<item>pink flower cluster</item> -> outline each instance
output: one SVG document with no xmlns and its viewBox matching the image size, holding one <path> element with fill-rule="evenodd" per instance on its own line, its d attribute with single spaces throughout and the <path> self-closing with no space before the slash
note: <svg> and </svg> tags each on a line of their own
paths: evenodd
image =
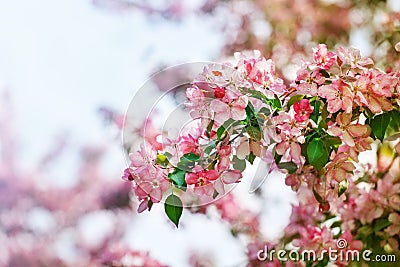
<svg viewBox="0 0 400 267">
<path fill-rule="evenodd" d="M 286 183 L 296 190 L 304 184 L 314 192 L 314 197 L 320 204 L 320 210 L 326 213 L 329 209 L 329 202 L 335 201 L 346 189 L 349 180 L 354 174 L 360 153 L 370 149 L 374 140 L 382 140 L 388 132 L 398 130 L 400 74 L 396 72 L 386 73 L 374 67 L 371 59 L 363 59 L 357 49 L 340 47 L 334 51 L 328 51 L 326 45 L 320 44 L 313 51 L 313 62 L 303 61 L 296 78 L 288 87 L 277 75 L 273 60 L 263 58 L 257 50 L 251 54 L 235 53 L 236 64 L 213 64 L 205 67 L 186 92 L 187 98 L 186 106 L 197 126 L 181 134 L 174 140 L 161 135 L 163 143 L 148 141 L 139 152 L 130 153 L 131 164 L 123 177 L 134 182 L 136 195 L 141 202 L 139 212 L 150 209 L 153 203 L 159 202 L 170 192 L 186 199 L 183 195 L 192 194 L 200 198 L 211 200 L 226 193 L 230 185 L 240 182 L 243 170 L 258 157 L 272 164 L 272 168 L 286 174 Z"/>
</svg>

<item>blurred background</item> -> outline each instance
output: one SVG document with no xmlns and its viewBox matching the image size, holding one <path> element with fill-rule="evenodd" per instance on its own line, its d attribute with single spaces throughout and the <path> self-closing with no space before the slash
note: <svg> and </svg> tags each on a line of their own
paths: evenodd
<svg viewBox="0 0 400 267">
<path fill-rule="evenodd" d="M 280 236 L 289 219 L 292 204 L 297 202 L 295 196 L 279 174 L 269 178 L 257 194 L 248 194 L 248 183 L 243 183 L 235 189 L 229 200 L 205 211 L 185 211 L 179 231 L 167 220 L 161 205 L 145 215 L 136 215 L 137 204 L 130 191 L 130 184 L 126 184 L 121 177 L 126 164 L 122 150 L 120 129 L 123 115 L 133 95 L 153 73 L 165 67 L 188 62 L 205 61 L 219 61 L 230 58 L 235 51 L 258 49 L 266 56 L 275 59 L 279 73 L 288 80 L 296 76 L 296 64 L 310 55 L 312 47 L 319 43 L 326 43 L 332 50 L 338 45 L 353 45 L 360 48 L 363 56 L 370 56 L 384 68 L 398 68 L 400 64 L 394 45 L 400 41 L 400 2 L 396 0 L 381 1 L 377 0 L 274 0 L 270 1 L 254 0 L 137 1 L 121 0 L 35 0 L 31 1 L 11 0 L 0 0 L 0 245 L 0 266 L 242 266 L 248 264 L 249 242 L 254 234 L 262 235 L 265 242 L 271 242 Z M 227 212 L 234 206 L 237 214 Z"/>
</svg>

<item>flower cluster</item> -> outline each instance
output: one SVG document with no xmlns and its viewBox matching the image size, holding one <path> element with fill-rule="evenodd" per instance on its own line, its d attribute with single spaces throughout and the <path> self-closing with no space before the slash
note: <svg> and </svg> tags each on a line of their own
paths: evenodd
<svg viewBox="0 0 400 267">
<path fill-rule="evenodd" d="M 186 106 L 196 126 L 179 134 L 175 139 L 161 134 L 152 141 L 142 144 L 141 150 L 130 154 L 131 163 L 124 176 L 127 180 L 134 181 L 135 191 L 141 203 L 139 211 L 150 210 L 153 204 L 159 202 L 168 195 L 165 201 L 167 215 L 177 226 L 182 212 L 169 212 L 170 205 L 182 207 L 190 204 L 181 202 L 194 196 L 201 200 L 197 204 L 205 203 L 225 194 L 232 184 L 240 182 L 244 169 L 258 157 L 272 165 L 270 170 L 278 170 L 286 175 L 286 184 L 297 190 L 303 185 L 310 189 L 323 212 L 329 211 L 330 202 L 334 201 L 345 192 L 359 160 L 358 156 L 361 152 L 371 149 L 371 143 L 375 140 L 383 140 L 386 136 L 399 131 L 400 122 L 399 99 L 399 72 L 385 73 L 374 67 L 373 60 L 361 58 L 359 49 L 341 47 L 329 52 L 325 44 L 319 44 L 313 51 L 313 62 L 304 61 L 298 71 L 296 79 L 287 86 L 277 74 L 273 60 L 264 58 L 256 50 L 250 55 L 235 53 L 236 64 L 214 64 L 206 66 L 188 89 Z"/>
</svg>

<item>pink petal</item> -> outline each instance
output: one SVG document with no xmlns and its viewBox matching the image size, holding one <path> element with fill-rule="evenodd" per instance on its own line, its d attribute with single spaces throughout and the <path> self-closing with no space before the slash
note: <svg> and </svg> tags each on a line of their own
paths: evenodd
<svg viewBox="0 0 400 267">
<path fill-rule="evenodd" d="M 379 113 L 383 110 L 382 109 L 379 102 L 373 97 L 369 97 L 367 101 L 368 101 L 367 106 L 373 113 Z"/>
<path fill-rule="evenodd" d="M 337 122 L 341 125 L 349 125 L 351 122 L 352 118 L 352 114 L 350 113 L 343 113 L 339 114 L 337 118 Z"/>
<path fill-rule="evenodd" d="M 343 137 L 342 135 L 343 139 L 344 143 L 345 143 L 350 146 L 352 147 L 355 146 L 354 140 L 353 139 L 348 132 L 344 131 L 346 132 L 343 132 Z"/>
<path fill-rule="evenodd" d="M 250 153 L 250 149 L 249 142 L 247 140 L 243 140 L 241 144 L 238 147 L 236 153 L 238 158 L 241 159 L 245 159 L 246 156 Z"/>
<path fill-rule="evenodd" d="M 324 85 L 319 88 L 318 95 L 322 97 L 327 99 L 328 100 L 332 100 L 337 98 L 337 94 L 338 90 L 334 88 L 330 85 Z"/>
<path fill-rule="evenodd" d="M 340 164 L 340 168 L 341 168 L 346 171 L 349 172 L 353 171 L 355 168 L 354 164 L 351 162 L 345 162 Z"/>
<path fill-rule="evenodd" d="M 207 180 L 212 181 L 216 180 L 217 178 L 218 180 L 219 174 L 216 170 L 208 170 L 210 171 L 206 171 L 204 175 L 206 176 Z"/>
<path fill-rule="evenodd" d="M 246 118 L 246 114 L 245 109 L 239 106 L 233 106 L 230 111 L 231 111 L 231 115 L 234 120 L 244 120 Z"/>
<path fill-rule="evenodd" d="M 351 98 L 345 97 L 343 99 L 342 105 L 342 109 L 347 113 L 351 113 L 352 109 L 353 101 Z"/>
<path fill-rule="evenodd" d="M 139 167 L 145 164 L 145 160 L 144 162 L 142 155 L 141 156 L 140 152 L 136 151 L 135 153 L 132 153 L 129 155 L 131 163 L 131 166 L 135 167 Z"/>
<path fill-rule="evenodd" d="M 297 143 L 291 143 L 290 148 L 290 154 L 292 158 L 295 162 L 299 162 L 300 161 L 301 151 L 301 146 Z"/>
<path fill-rule="evenodd" d="M 329 133 L 334 136 L 341 136 L 343 132 L 344 131 L 340 130 L 342 129 L 336 126 L 332 126 L 328 128 L 328 133 Z"/>
<path fill-rule="evenodd" d="M 230 184 L 239 182 L 239 181 L 242 177 L 242 173 L 240 171 L 236 170 L 231 170 L 233 171 L 228 171 L 223 173 L 221 176 L 222 181 L 226 184 Z"/>
<path fill-rule="evenodd" d="M 139 205 L 137 210 L 138 212 L 139 213 L 140 213 L 146 210 L 147 208 L 148 210 L 148 200 L 143 200 Z"/>
<path fill-rule="evenodd" d="M 352 135 L 354 137 L 358 137 L 365 136 L 368 132 L 368 127 L 364 125 L 349 125 L 347 129 L 351 136 Z"/>
<path fill-rule="evenodd" d="M 225 190 L 223 182 L 219 179 L 215 181 L 214 186 L 215 190 L 221 195 L 225 194 Z"/>
<path fill-rule="evenodd" d="M 328 101 L 328 105 L 327 109 L 330 113 L 334 113 L 340 110 L 342 106 L 342 103 L 340 99 L 338 98 L 336 98 Z"/>
<path fill-rule="evenodd" d="M 281 141 L 283 142 L 278 143 L 275 148 L 276 152 L 280 155 L 283 155 L 289 147 L 289 144 L 285 141 Z"/>
<path fill-rule="evenodd" d="M 157 203 L 161 201 L 162 197 L 162 193 L 161 188 L 157 187 L 158 188 L 153 188 L 153 189 L 150 193 L 150 195 L 149 193 L 151 199 L 153 203 Z"/>
<path fill-rule="evenodd" d="M 231 114 L 229 108 L 226 112 L 216 113 L 214 117 L 214 119 L 217 125 L 221 125 L 226 121 L 231 118 Z"/>
<path fill-rule="evenodd" d="M 338 182 L 339 182 L 343 181 L 346 177 L 346 173 L 343 169 L 339 168 L 333 171 L 334 172 L 334 176 L 333 178 Z"/>
<path fill-rule="evenodd" d="M 138 186 L 145 192 L 147 193 L 145 194 L 149 194 L 152 191 L 153 187 L 153 186 L 150 182 L 146 181 L 145 182 L 141 182 Z"/>
<path fill-rule="evenodd" d="M 187 184 L 189 185 L 196 184 L 198 181 L 198 174 L 194 173 L 187 173 L 185 179 Z"/>
<path fill-rule="evenodd" d="M 214 193 L 214 188 L 213 184 L 208 184 L 201 187 L 201 188 L 203 192 L 203 194 L 210 196 Z"/>
</svg>

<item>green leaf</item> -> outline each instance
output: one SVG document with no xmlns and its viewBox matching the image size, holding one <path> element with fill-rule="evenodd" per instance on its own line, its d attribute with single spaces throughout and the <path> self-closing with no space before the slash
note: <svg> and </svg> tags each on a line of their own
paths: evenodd
<svg viewBox="0 0 400 267">
<path fill-rule="evenodd" d="M 227 132 L 228 129 L 233 126 L 233 124 L 235 121 L 231 118 L 229 119 L 222 124 L 217 130 L 217 136 L 218 140 L 220 140 L 224 133 Z"/>
<path fill-rule="evenodd" d="M 322 168 L 327 162 L 329 158 L 328 152 L 326 149 L 323 141 L 319 139 L 315 139 L 311 142 L 310 142 L 307 148 L 307 154 L 308 160 L 312 166 L 314 166 L 317 170 L 321 170 Z"/>
<path fill-rule="evenodd" d="M 218 140 L 220 140 L 222 136 L 225 132 L 226 130 L 224 126 L 220 126 L 217 130 L 217 136 Z"/>
<path fill-rule="evenodd" d="M 179 160 L 184 161 L 195 161 L 199 160 L 200 156 L 192 152 L 189 153 L 185 154 L 181 157 L 181 159 Z"/>
<path fill-rule="evenodd" d="M 322 203 L 326 203 L 326 202 L 323 197 L 321 197 L 319 193 L 315 190 L 315 186 L 314 185 L 312 189 L 313 193 L 313 194 L 315 198 L 317 201 L 317 202 Z"/>
<path fill-rule="evenodd" d="M 171 153 L 167 152 L 164 153 L 164 154 L 167 158 L 169 161 L 173 156 Z"/>
<path fill-rule="evenodd" d="M 367 237 L 372 235 L 373 231 L 372 227 L 370 226 L 372 225 L 365 225 L 358 228 L 358 235 L 362 236 L 363 237 Z"/>
<path fill-rule="evenodd" d="M 376 234 L 381 230 L 389 226 L 390 224 L 391 226 L 391 222 L 389 222 L 387 218 L 379 218 L 381 219 L 377 219 L 374 223 L 374 227 L 373 229 L 375 234 Z"/>
<path fill-rule="evenodd" d="M 303 99 L 304 97 L 304 95 L 295 95 L 293 96 L 289 99 L 287 103 L 287 107 L 288 109 L 295 103 Z"/>
<path fill-rule="evenodd" d="M 275 95 L 275 96 L 273 99 L 269 99 L 268 97 L 269 104 L 271 105 L 272 109 L 278 110 L 282 110 L 282 105 L 278 97 Z"/>
<path fill-rule="evenodd" d="M 250 152 L 249 155 L 246 156 L 246 159 L 251 163 L 249 164 L 253 164 L 254 161 L 256 157 L 253 153 L 254 152 Z"/>
<path fill-rule="evenodd" d="M 276 164 L 279 164 L 282 157 L 282 155 L 279 155 L 276 151 L 275 146 L 273 149 L 273 153 L 274 159 Z"/>
<path fill-rule="evenodd" d="M 267 116 L 271 114 L 270 110 L 266 107 L 262 107 L 259 111 L 258 113 L 261 113 Z"/>
<path fill-rule="evenodd" d="M 210 134 L 212 130 L 214 124 L 214 120 L 211 120 L 207 126 L 206 131 L 206 132 L 207 137 L 210 137 Z"/>
<path fill-rule="evenodd" d="M 165 213 L 166 213 L 168 217 L 175 225 L 178 228 L 179 221 L 182 214 L 182 209 L 183 211 L 182 205 L 183 207 L 181 199 L 177 196 L 172 194 L 168 196 L 164 204 Z"/>
<path fill-rule="evenodd" d="M 339 147 L 342 143 L 341 139 L 338 137 L 330 136 L 326 136 L 328 137 L 324 137 L 323 140 L 328 148 L 329 147 L 335 148 Z"/>
<path fill-rule="evenodd" d="M 240 92 L 247 95 L 260 100 L 264 102 L 265 103 L 269 104 L 268 102 L 268 98 L 261 92 L 253 89 L 242 87 L 238 89 Z"/>
<path fill-rule="evenodd" d="M 195 162 L 199 160 L 200 158 L 199 156 L 191 152 L 186 154 L 185 154 L 181 157 L 179 162 L 177 164 L 177 168 L 184 171 L 189 171 L 195 166 Z"/>
<path fill-rule="evenodd" d="M 150 197 L 148 200 L 148 211 L 151 211 L 151 209 L 153 205 L 153 202 Z"/>
<path fill-rule="evenodd" d="M 328 128 L 327 121 L 328 112 L 327 109 L 327 104 L 324 104 L 321 112 L 321 120 L 318 126 L 320 128 L 326 129 Z"/>
<path fill-rule="evenodd" d="M 323 70 L 323 69 L 319 71 L 321 75 L 322 75 L 326 78 L 330 78 L 330 74 L 325 70 Z"/>
<path fill-rule="evenodd" d="M 393 130 L 396 132 L 400 131 L 400 111 L 396 110 L 391 110 L 393 111 L 389 112 L 391 116 L 392 120 L 391 120 L 390 124 Z"/>
<path fill-rule="evenodd" d="M 288 170 L 289 174 L 291 174 L 295 172 L 298 168 L 298 167 L 295 163 L 291 162 L 282 162 L 276 165 L 281 169 L 285 169 Z"/>
<path fill-rule="evenodd" d="M 178 162 L 176 167 L 181 170 L 183 171 L 190 172 L 195 165 L 195 162 L 191 161 L 181 161 L 179 162 Z"/>
<path fill-rule="evenodd" d="M 338 197 L 339 197 L 343 194 L 344 194 L 348 187 L 348 183 L 347 179 L 344 180 L 339 183 L 338 193 Z"/>
<path fill-rule="evenodd" d="M 166 167 L 167 166 L 169 162 L 167 156 L 166 156 L 162 154 L 158 154 L 156 158 L 156 164 L 160 165 L 164 167 Z"/>
<path fill-rule="evenodd" d="M 250 120 L 253 116 L 254 118 L 254 108 L 252 104 L 250 103 L 252 102 L 248 102 L 248 104 L 245 109 L 247 117 L 247 120 Z"/>
<path fill-rule="evenodd" d="M 389 124 L 391 117 L 389 113 L 384 113 L 382 114 L 377 115 L 371 120 L 371 124 L 372 132 L 375 136 L 377 138 L 382 141 L 385 135 L 386 130 Z"/>
<path fill-rule="evenodd" d="M 331 230 L 332 228 L 341 227 L 342 222 L 340 221 L 335 221 L 331 226 Z"/>
<path fill-rule="evenodd" d="M 246 131 L 253 140 L 260 141 L 262 136 L 260 128 L 256 126 L 251 126 L 251 125 L 246 127 Z"/>
<path fill-rule="evenodd" d="M 213 195 L 213 199 L 215 199 L 219 194 L 217 191 L 217 190 L 214 189 Z"/>
<path fill-rule="evenodd" d="M 216 149 L 216 145 L 215 141 L 211 141 L 213 142 L 210 142 L 208 146 L 204 149 L 204 153 L 208 155 L 210 155 L 210 154 L 215 147 Z"/>
<path fill-rule="evenodd" d="M 276 94 L 274 99 L 270 99 L 271 103 L 271 106 L 274 108 L 272 109 L 282 110 L 282 105 L 277 95 Z"/>
<path fill-rule="evenodd" d="M 326 104 L 325 103 L 321 112 L 321 117 L 323 121 L 324 119 L 325 123 L 328 116 L 327 106 L 329 105 Z"/>
<path fill-rule="evenodd" d="M 246 162 L 243 158 L 243 160 L 238 158 L 235 154 L 233 157 L 233 168 L 236 170 L 238 170 L 242 172 L 245 170 L 246 166 Z"/>
<path fill-rule="evenodd" d="M 173 172 L 168 174 L 168 176 L 169 180 L 173 182 L 174 184 L 178 186 L 178 188 L 184 187 L 188 187 L 187 186 L 186 182 L 185 177 L 186 172 L 182 170 L 178 169 L 175 169 Z"/>
<path fill-rule="evenodd" d="M 310 142 L 311 139 L 319 138 L 320 136 L 319 132 L 317 131 L 313 131 L 315 132 L 312 132 L 309 134 L 305 136 L 305 139 L 306 143 Z"/>
<path fill-rule="evenodd" d="M 310 120 L 311 119 L 316 123 L 318 123 L 318 119 L 320 112 L 321 101 L 319 100 L 317 100 L 313 102 L 312 105 L 314 108 L 313 112 L 310 116 Z"/>
</svg>

